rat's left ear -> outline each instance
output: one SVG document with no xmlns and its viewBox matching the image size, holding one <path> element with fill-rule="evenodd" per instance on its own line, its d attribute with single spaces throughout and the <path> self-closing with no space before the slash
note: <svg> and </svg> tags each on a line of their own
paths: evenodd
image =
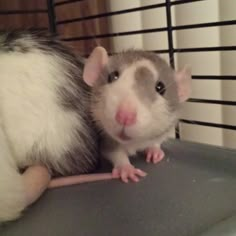
<svg viewBox="0 0 236 236">
<path fill-rule="evenodd" d="M 175 73 L 175 80 L 177 84 L 178 94 L 179 100 L 181 103 L 185 101 L 190 97 L 191 91 L 191 68 L 189 66 L 185 66 L 184 68 L 176 72 Z"/>
<path fill-rule="evenodd" d="M 96 81 L 100 76 L 100 74 L 105 65 L 108 63 L 108 55 L 106 50 L 102 47 L 98 46 L 92 52 L 87 60 L 86 59 L 83 75 L 83 79 L 89 86 L 93 86 Z"/>
</svg>

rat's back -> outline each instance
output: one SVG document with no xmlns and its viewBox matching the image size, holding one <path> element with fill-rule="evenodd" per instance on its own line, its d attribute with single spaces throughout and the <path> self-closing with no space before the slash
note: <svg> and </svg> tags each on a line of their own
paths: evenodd
<svg viewBox="0 0 236 236">
<path fill-rule="evenodd" d="M 0 222 L 16 219 L 26 206 L 27 199 L 24 182 L 20 170 L 35 164 L 42 164 L 47 166 L 52 175 L 65 175 L 86 173 L 95 169 L 97 162 L 97 147 L 96 136 L 89 113 L 89 89 L 82 80 L 83 61 L 73 54 L 57 40 L 37 32 L 0 32 L 0 39 L 0 151 Z"/>
<path fill-rule="evenodd" d="M 83 62 L 75 56 L 57 40 L 38 32 L 17 31 L 13 32 L 1 32 L 0 37 L 0 116 L 1 126 L 11 151 L 11 157 L 19 169 L 37 163 L 41 163 L 47 165 L 52 172 L 62 174 L 85 173 L 94 169 L 97 162 L 96 153 L 96 145 L 95 134 L 89 114 L 88 110 L 89 92 L 88 88 L 81 79 L 81 75 L 83 67 Z M 0 156 L 0 159 L 5 157 Z"/>
</svg>

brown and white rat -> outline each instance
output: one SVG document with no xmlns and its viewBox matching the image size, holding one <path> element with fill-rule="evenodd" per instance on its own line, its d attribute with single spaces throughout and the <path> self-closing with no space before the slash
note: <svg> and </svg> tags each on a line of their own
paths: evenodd
<svg viewBox="0 0 236 236">
<path fill-rule="evenodd" d="M 83 75 L 85 82 L 92 87 L 91 104 L 91 109 L 95 120 L 102 131 L 101 148 L 101 152 L 106 158 L 112 162 L 114 168 L 112 173 L 114 177 L 119 177 L 126 183 L 130 179 L 135 182 L 139 181 L 139 177 L 143 177 L 147 174 L 140 169 L 136 169 L 129 161 L 129 156 L 135 155 L 137 151 L 146 151 L 146 161 L 156 163 L 164 157 L 164 153 L 160 146 L 167 138 L 169 133 L 176 125 L 183 102 L 189 98 L 191 89 L 191 72 L 188 67 L 176 72 L 162 59 L 154 53 L 140 50 L 129 50 L 109 57 L 105 49 L 101 47 L 96 47 L 86 62 Z"/>
</svg>

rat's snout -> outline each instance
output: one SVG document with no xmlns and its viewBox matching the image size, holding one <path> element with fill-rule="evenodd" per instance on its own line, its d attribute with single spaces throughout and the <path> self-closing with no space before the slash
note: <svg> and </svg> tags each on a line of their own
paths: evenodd
<svg viewBox="0 0 236 236">
<path fill-rule="evenodd" d="M 130 126 L 135 124 L 137 120 L 137 114 L 136 110 L 131 104 L 127 103 L 123 103 L 118 107 L 115 118 L 118 123 L 123 126 Z"/>
</svg>

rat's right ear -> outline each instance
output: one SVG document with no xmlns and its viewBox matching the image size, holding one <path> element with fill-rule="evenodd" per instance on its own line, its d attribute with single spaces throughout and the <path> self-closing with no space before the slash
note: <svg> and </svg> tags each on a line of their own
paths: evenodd
<svg viewBox="0 0 236 236">
<path fill-rule="evenodd" d="M 83 75 L 83 80 L 86 81 L 84 82 L 90 86 L 93 86 L 97 79 L 98 79 L 103 68 L 108 62 L 108 55 L 106 50 L 102 47 L 98 46 L 92 52 L 87 60 L 86 59 Z"/>
<path fill-rule="evenodd" d="M 175 73 L 175 79 L 177 86 L 179 100 L 181 103 L 186 101 L 190 96 L 191 92 L 191 81 L 192 77 L 191 74 L 191 70 L 190 66 L 186 65 L 184 68 L 176 72 Z"/>
</svg>

